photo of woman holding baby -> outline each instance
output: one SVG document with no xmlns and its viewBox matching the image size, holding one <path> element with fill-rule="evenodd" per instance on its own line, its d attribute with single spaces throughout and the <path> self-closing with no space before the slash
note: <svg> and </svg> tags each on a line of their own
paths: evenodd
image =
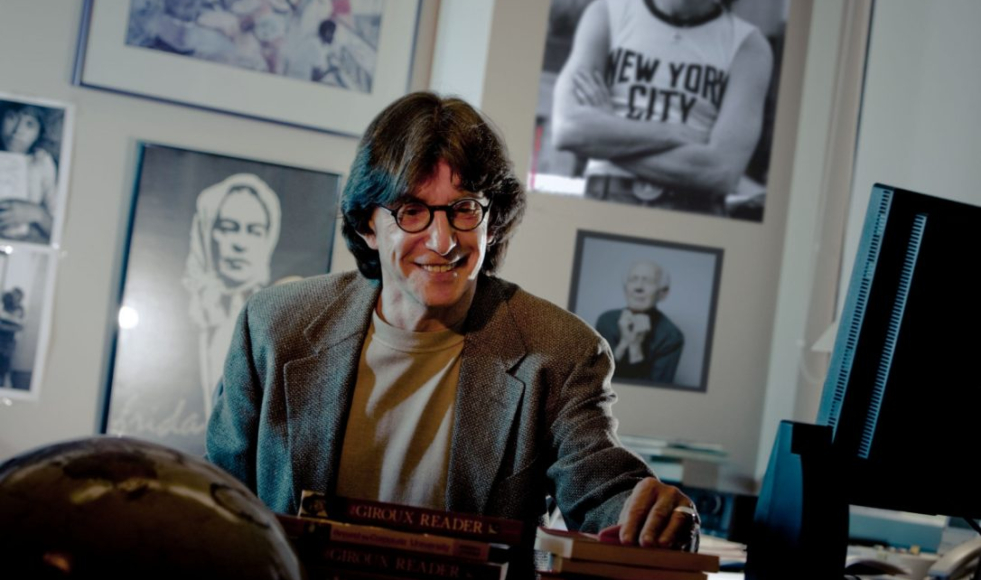
<svg viewBox="0 0 981 580">
<path fill-rule="evenodd" d="M 65 127 L 66 109 L 48 103 L 16 98 L 0 94 L 0 240 L 21 241 L 49 245 L 58 238 L 54 236 L 59 206 L 63 205 L 65 169 L 68 160 Z"/>
</svg>

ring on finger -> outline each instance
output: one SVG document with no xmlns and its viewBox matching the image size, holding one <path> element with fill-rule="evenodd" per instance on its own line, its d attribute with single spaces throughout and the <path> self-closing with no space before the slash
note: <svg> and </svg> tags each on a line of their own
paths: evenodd
<svg viewBox="0 0 981 580">
<path fill-rule="evenodd" d="M 693 506 L 689 506 L 679 505 L 674 508 L 673 511 L 683 513 L 694 516 L 697 516 L 697 510 Z"/>
<path fill-rule="evenodd" d="M 693 523 L 696 526 L 700 525 L 700 518 L 698 513 L 694 506 L 689 506 L 679 505 L 674 508 L 673 512 L 683 513 L 692 517 Z"/>
</svg>

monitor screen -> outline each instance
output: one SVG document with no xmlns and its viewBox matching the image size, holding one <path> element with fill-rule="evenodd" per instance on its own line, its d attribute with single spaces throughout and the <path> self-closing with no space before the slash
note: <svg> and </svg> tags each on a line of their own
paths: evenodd
<svg viewBox="0 0 981 580">
<path fill-rule="evenodd" d="M 978 460 L 981 437 L 981 287 L 981 208 L 878 184 L 873 190 L 816 422 L 832 427 L 832 444 L 847 503 L 923 513 L 981 517 L 981 488 L 969 474 Z"/>
</svg>

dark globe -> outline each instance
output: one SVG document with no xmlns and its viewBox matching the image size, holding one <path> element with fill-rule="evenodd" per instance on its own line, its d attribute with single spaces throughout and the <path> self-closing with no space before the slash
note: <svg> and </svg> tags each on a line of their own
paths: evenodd
<svg viewBox="0 0 981 580">
<path fill-rule="evenodd" d="M 238 578 L 288 579 L 301 578 L 300 564 L 274 514 L 247 488 L 230 475 L 198 458 L 150 442 L 105 436 L 56 444 L 17 456 L 0 465 L 0 573 L 5 578 Z"/>
</svg>

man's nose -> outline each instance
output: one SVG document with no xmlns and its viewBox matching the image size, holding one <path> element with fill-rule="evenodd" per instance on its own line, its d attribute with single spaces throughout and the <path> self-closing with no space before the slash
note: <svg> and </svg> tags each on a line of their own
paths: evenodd
<svg viewBox="0 0 981 580">
<path fill-rule="evenodd" d="M 457 245 L 456 232 L 449 223 L 449 219 L 446 211 L 436 211 L 433 216 L 433 220 L 429 227 L 427 234 L 427 248 L 439 254 L 444 256 L 450 253 Z"/>
</svg>

